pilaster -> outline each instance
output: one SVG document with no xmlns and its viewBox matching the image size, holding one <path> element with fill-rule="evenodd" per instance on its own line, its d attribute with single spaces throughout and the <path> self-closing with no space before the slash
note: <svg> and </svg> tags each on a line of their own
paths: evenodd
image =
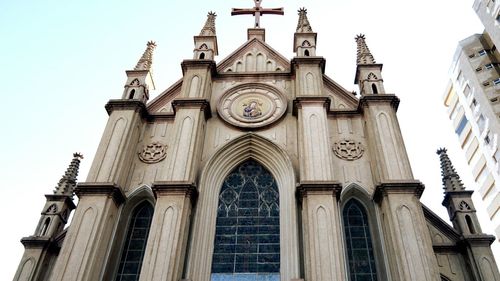
<svg viewBox="0 0 500 281">
<path fill-rule="evenodd" d="M 51 280 L 58 281 L 88 280 L 86 281 L 100 280 L 104 268 L 106 255 L 108 251 L 113 230 L 116 224 L 119 207 L 125 200 L 124 196 L 120 188 L 112 183 L 79 183 L 75 191 L 79 198 L 79 203 L 62 247 L 54 269 L 54 274 Z"/>
<path fill-rule="evenodd" d="M 105 128 L 98 148 L 87 177 L 86 182 L 110 182 L 117 183 L 118 187 L 126 184 L 131 163 L 134 158 L 142 124 L 142 118 L 147 115 L 147 111 L 143 102 L 136 100 L 126 100 L 120 99 L 118 100 L 110 100 L 105 107 L 109 115 L 108 121 Z"/>
<path fill-rule="evenodd" d="M 386 181 L 377 186 L 374 196 L 374 200 L 379 204 L 381 212 L 381 220 L 385 241 L 384 240 L 392 280 L 409 281 L 436 281 L 440 280 L 436 259 L 433 253 L 432 242 L 419 199 L 424 189 L 423 184 L 418 181 Z"/>
<path fill-rule="evenodd" d="M 401 132 L 396 112 L 400 100 L 394 94 L 379 94 L 364 96 L 360 99 L 359 107 L 363 114 L 363 118 L 366 124 L 366 129 L 368 144 L 373 157 L 372 166 L 374 173 L 375 181 L 380 182 L 395 180 L 413 180 L 413 176 L 411 168 Z"/>
<path fill-rule="evenodd" d="M 330 101 L 328 97 L 322 96 L 299 96 L 294 101 L 294 112 L 298 119 L 299 156 L 300 172 L 300 181 L 329 181 L 334 180 L 331 150 L 329 143 L 329 139 L 327 117 L 327 111 Z"/>
<path fill-rule="evenodd" d="M 176 281 L 180 279 L 182 274 L 183 269 L 189 230 L 192 206 L 197 196 L 197 191 L 195 185 L 189 182 L 155 182 L 152 188 L 157 199 L 144 259 L 142 265 L 140 281 Z"/>
<path fill-rule="evenodd" d="M 341 192 L 341 185 L 336 182 L 311 182 L 300 183 L 297 188 L 297 196 L 302 203 L 302 216 L 305 280 L 328 280 L 337 281 L 346 280 L 345 263 L 344 258 L 345 254 L 342 243 L 342 230 L 338 202 L 338 198 Z"/>
</svg>

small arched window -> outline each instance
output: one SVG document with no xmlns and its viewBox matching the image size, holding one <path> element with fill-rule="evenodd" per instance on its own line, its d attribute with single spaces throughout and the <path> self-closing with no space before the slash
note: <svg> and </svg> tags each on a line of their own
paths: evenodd
<svg viewBox="0 0 500 281">
<path fill-rule="evenodd" d="M 371 85 L 373 94 L 378 94 L 378 90 L 376 85 L 373 83 Z"/>
<path fill-rule="evenodd" d="M 304 56 L 309 56 L 310 54 L 309 55 L 309 50 L 305 50 L 304 52 Z"/>
<path fill-rule="evenodd" d="M 354 199 L 350 199 L 346 204 L 343 211 L 343 221 L 346 240 L 346 246 L 348 261 L 348 266 L 350 281 L 362 280 L 371 281 L 376 281 L 377 279 L 376 265 L 373 248 L 372 239 L 370 231 L 369 224 L 365 208 L 360 202 Z"/>
<path fill-rule="evenodd" d="M 153 207 L 147 202 L 143 202 L 134 209 L 130 221 L 127 231 L 127 235 L 124 244 L 121 255 L 119 267 L 115 280 L 117 281 L 130 280 L 139 280 L 140 272 L 146 247 L 146 244 L 149 232 L 153 214 Z"/>
<path fill-rule="evenodd" d="M 465 215 L 465 219 L 469 230 L 470 234 L 474 234 L 476 233 L 471 217 L 469 215 Z"/>
<path fill-rule="evenodd" d="M 48 228 L 50 224 L 50 218 L 46 218 L 46 220 L 45 220 L 43 225 L 40 231 L 40 236 L 42 236 L 46 235 Z"/>
<path fill-rule="evenodd" d="M 205 59 L 205 53 L 202 52 L 201 54 L 200 52 L 199 59 Z"/>
<path fill-rule="evenodd" d="M 129 94 L 129 99 L 133 99 L 135 94 L 135 89 L 132 89 Z"/>
</svg>

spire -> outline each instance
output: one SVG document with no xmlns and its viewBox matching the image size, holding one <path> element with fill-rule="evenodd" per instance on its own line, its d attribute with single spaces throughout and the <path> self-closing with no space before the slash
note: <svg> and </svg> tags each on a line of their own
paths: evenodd
<svg viewBox="0 0 500 281">
<path fill-rule="evenodd" d="M 459 176 L 455 170 L 447 154 L 446 148 L 440 148 L 437 152 L 438 156 L 439 154 L 441 164 L 443 188 L 444 188 L 445 192 L 456 191 L 461 191 L 465 190 L 465 187 L 461 181 Z"/>
<path fill-rule="evenodd" d="M 308 20 L 307 15 L 307 9 L 306 9 L 303 7 L 298 10 L 299 19 L 298 22 L 296 32 L 303 33 L 309 32 L 313 32 L 312 28 Z"/>
<path fill-rule="evenodd" d="M 135 67 L 134 70 L 150 70 L 153 62 L 153 51 L 156 47 L 157 46 L 155 42 L 154 41 L 150 41 L 147 43 L 147 47 L 142 56 Z"/>
<path fill-rule="evenodd" d="M 216 36 L 215 21 L 216 16 L 217 16 L 215 12 L 210 11 L 207 16 L 207 18 L 206 22 L 199 35 L 200 36 Z"/>
<path fill-rule="evenodd" d="M 376 63 L 374 58 L 369 49 L 365 41 L 365 36 L 364 34 L 360 34 L 355 37 L 355 38 L 357 45 L 357 64 L 374 64 Z"/>
<path fill-rule="evenodd" d="M 78 153 L 74 153 L 73 156 L 74 157 L 65 173 L 60 180 L 55 189 L 54 192 L 55 195 L 67 195 L 71 197 L 73 196 L 73 191 L 76 186 L 78 171 L 79 171 L 80 159 L 84 159 L 82 155 Z"/>
</svg>

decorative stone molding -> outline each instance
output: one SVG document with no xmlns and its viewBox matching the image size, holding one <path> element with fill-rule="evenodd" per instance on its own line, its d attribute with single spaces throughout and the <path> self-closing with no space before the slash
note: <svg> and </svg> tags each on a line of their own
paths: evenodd
<svg viewBox="0 0 500 281">
<path fill-rule="evenodd" d="M 142 117 L 146 117 L 148 114 L 145 104 L 141 101 L 137 100 L 136 100 L 113 99 L 108 101 L 108 103 L 104 106 L 109 116 L 112 112 L 116 110 L 135 110 L 135 111 L 140 113 Z"/>
<path fill-rule="evenodd" d="M 293 102 L 293 108 L 292 113 L 294 116 L 298 116 L 298 109 L 303 108 L 301 107 L 305 104 L 318 103 L 322 103 L 324 108 L 328 112 L 330 107 L 330 103 L 331 103 L 330 97 L 324 96 L 300 96 L 302 97 L 297 97 Z"/>
<path fill-rule="evenodd" d="M 83 182 L 85 183 L 79 183 L 75 189 L 75 194 L 79 197 L 90 195 L 103 195 L 112 198 L 116 205 L 118 206 L 125 202 L 125 196 L 122 190 L 116 184 L 112 183 L 89 183 Z"/>
<path fill-rule="evenodd" d="M 247 83 L 235 87 L 227 91 L 221 98 L 217 107 L 218 112 L 222 119 L 232 125 L 243 128 L 259 128 L 270 124 L 281 118 L 286 111 L 287 104 L 285 96 L 277 89 L 269 85 L 256 83 Z"/>
<path fill-rule="evenodd" d="M 342 186 L 339 182 L 335 181 L 308 181 L 297 184 L 297 188 L 296 195 L 300 201 L 309 194 L 314 193 L 319 194 L 317 193 L 324 194 L 330 194 L 338 200 L 340 196 L 342 190 Z"/>
<path fill-rule="evenodd" d="M 388 194 L 405 194 L 412 193 L 418 198 L 420 198 L 425 188 L 425 187 L 420 181 L 416 180 L 395 180 L 393 181 L 388 181 L 380 183 L 376 188 L 375 192 L 373 196 L 375 202 L 380 202 Z"/>
<path fill-rule="evenodd" d="M 346 160 L 351 161 L 361 158 L 364 153 L 364 147 L 361 142 L 356 141 L 347 139 L 343 139 L 334 143 L 333 150 L 334 153 L 338 158 Z"/>
<path fill-rule="evenodd" d="M 400 101 L 398 97 L 396 95 L 392 94 L 378 94 L 374 95 L 366 95 L 361 97 L 359 101 L 359 108 L 361 108 L 368 107 L 370 103 L 378 102 L 379 103 L 388 103 L 397 111 Z"/>
<path fill-rule="evenodd" d="M 152 189 L 156 198 L 167 195 L 172 194 L 183 194 L 191 199 L 192 205 L 194 205 L 198 195 L 197 189 L 194 183 L 190 182 L 178 181 L 172 182 L 154 182 L 152 185 Z"/>
<path fill-rule="evenodd" d="M 142 150 L 138 153 L 139 159 L 143 162 L 148 164 L 157 163 L 161 161 L 166 158 L 167 152 L 166 154 L 167 146 L 159 142 L 154 142 L 144 146 Z"/>
<path fill-rule="evenodd" d="M 205 120 L 208 120 L 212 116 L 211 114 L 210 105 L 208 101 L 204 99 L 190 98 L 178 98 L 173 101 L 172 104 L 174 111 L 175 112 L 176 112 L 181 108 L 199 108 L 201 112 L 202 111 L 204 112 Z"/>
</svg>

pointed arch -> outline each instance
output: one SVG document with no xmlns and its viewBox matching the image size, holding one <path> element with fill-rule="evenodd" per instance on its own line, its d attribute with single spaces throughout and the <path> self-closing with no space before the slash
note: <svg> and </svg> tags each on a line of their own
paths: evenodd
<svg viewBox="0 0 500 281">
<path fill-rule="evenodd" d="M 304 40 L 302 44 L 302 47 L 310 47 L 311 45 L 311 44 L 308 40 Z"/>
<path fill-rule="evenodd" d="M 299 277 L 300 268 L 299 261 L 299 248 L 297 214 L 295 199 L 295 189 L 296 177 L 292 163 L 286 152 L 280 147 L 269 140 L 254 133 L 247 133 L 230 141 L 225 145 L 219 148 L 207 161 L 202 170 L 199 181 L 199 193 L 197 209 L 194 215 L 193 226 L 185 278 L 194 280 L 207 281 L 210 275 L 214 243 L 218 198 L 222 186 L 222 182 L 231 171 L 240 164 L 249 159 L 253 159 L 265 167 L 274 177 L 278 186 L 279 196 L 280 227 L 281 231 L 280 240 L 280 274 L 282 280 L 288 280 Z"/>
<path fill-rule="evenodd" d="M 371 234 L 370 240 L 372 245 L 372 253 L 374 257 L 375 270 L 376 278 L 372 280 L 388 280 L 387 275 L 388 269 L 386 266 L 388 263 L 385 253 L 383 241 L 383 235 L 381 230 L 382 228 L 377 207 L 372 200 L 371 189 L 362 186 L 355 183 L 351 183 L 342 189 L 340 197 L 340 208 L 343 214 L 352 202 L 355 201 L 360 209 L 364 210 L 366 217 L 366 223 L 368 224 L 368 228 Z M 346 261 L 348 261 L 349 252 L 348 254 L 348 232 L 346 224 L 346 219 L 344 215 L 342 215 L 342 219 L 344 227 L 343 232 L 346 239 Z"/>
<path fill-rule="evenodd" d="M 126 200 L 124 205 L 122 205 L 118 218 L 118 222 L 114 230 L 112 238 L 113 243 L 107 255 L 107 262 L 103 280 L 115 280 L 120 268 L 120 260 L 125 250 L 128 231 L 133 224 L 134 212 L 143 205 L 148 204 L 153 210 L 156 203 L 156 200 L 153 192 L 150 186 L 146 185 L 142 185 L 130 190 L 126 195 Z"/>
<path fill-rule="evenodd" d="M 208 50 L 208 47 L 204 42 L 200 47 L 199 49 L 202 50 Z"/>
<path fill-rule="evenodd" d="M 368 75 L 367 79 L 370 80 L 374 80 L 378 79 L 376 75 L 372 72 L 371 71 Z"/>
</svg>

